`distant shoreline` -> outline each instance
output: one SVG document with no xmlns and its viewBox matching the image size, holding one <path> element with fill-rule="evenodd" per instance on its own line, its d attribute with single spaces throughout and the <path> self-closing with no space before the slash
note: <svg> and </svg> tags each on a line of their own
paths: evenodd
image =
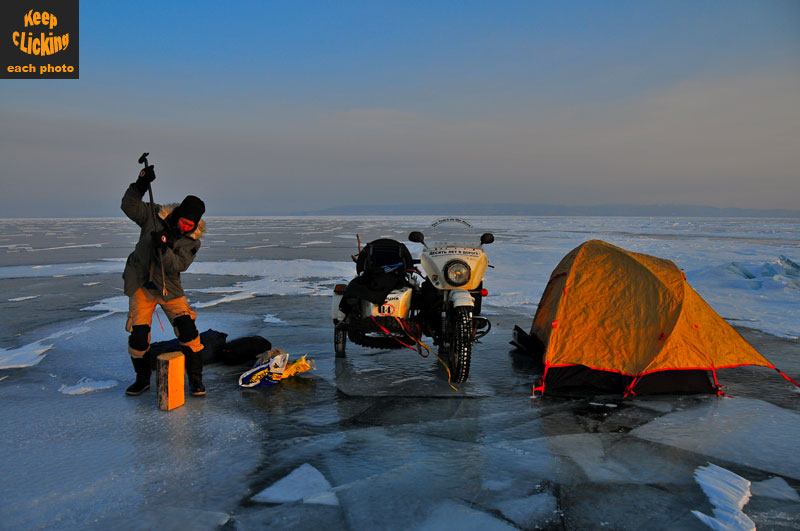
<svg viewBox="0 0 800 531">
<path fill-rule="evenodd" d="M 748 209 L 732 207 L 693 206 L 675 205 L 644 205 L 616 204 L 589 206 L 577 206 L 538 204 L 464 203 L 459 204 L 387 205 L 348 205 L 293 212 L 288 215 L 430 215 L 510 216 L 582 216 L 613 217 L 676 217 L 753 218 L 800 218 L 800 210 L 776 209 Z"/>
<path fill-rule="evenodd" d="M 749 209 L 734 207 L 724 207 L 673 205 L 649 205 L 615 204 L 588 206 L 575 206 L 542 204 L 458 203 L 459 204 L 344 205 L 325 208 L 280 212 L 252 212 L 245 210 L 233 214 L 210 211 L 208 217 L 259 217 L 358 216 L 410 216 L 513 217 L 610 217 L 659 218 L 747 218 L 770 219 L 800 219 L 800 210 L 778 209 Z M 110 209 L 95 216 L 7 216 L 0 219 L 86 219 L 113 218 L 125 217 Z"/>
</svg>

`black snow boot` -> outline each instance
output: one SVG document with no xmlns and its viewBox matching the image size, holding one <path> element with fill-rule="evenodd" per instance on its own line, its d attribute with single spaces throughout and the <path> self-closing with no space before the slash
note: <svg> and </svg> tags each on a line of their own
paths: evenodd
<svg viewBox="0 0 800 531">
<path fill-rule="evenodd" d="M 136 374 L 136 381 L 126 389 L 125 394 L 129 396 L 137 396 L 149 390 L 150 388 L 151 364 L 151 355 L 149 350 L 140 358 L 130 357 Z"/>
<path fill-rule="evenodd" d="M 182 350 L 185 357 L 185 362 L 189 385 L 189 391 L 192 396 L 203 396 L 207 393 L 202 381 L 202 372 L 203 364 L 201 352 L 192 352 L 188 347 L 183 347 Z"/>
</svg>

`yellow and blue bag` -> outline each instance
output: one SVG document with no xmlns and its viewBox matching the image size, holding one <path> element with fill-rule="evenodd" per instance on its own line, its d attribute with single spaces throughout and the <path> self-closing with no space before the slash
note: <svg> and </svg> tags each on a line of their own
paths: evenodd
<svg viewBox="0 0 800 531">
<path fill-rule="evenodd" d="M 241 375 L 239 379 L 239 385 L 248 388 L 272 385 L 276 384 L 281 378 L 288 362 L 289 355 L 280 349 L 274 349 L 259 357 L 254 367 Z"/>
</svg>

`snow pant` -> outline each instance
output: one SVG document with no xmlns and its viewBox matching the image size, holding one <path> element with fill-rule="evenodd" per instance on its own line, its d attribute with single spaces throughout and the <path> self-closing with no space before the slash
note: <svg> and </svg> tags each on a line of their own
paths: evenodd
<svg viewBox="0 0 800 531">
<path fill-rule="evenodd" d="M 129 313 L 125 329 L 130 333 L 128 344 L 128 352 L 132 358 L 142 358 L 150 347 L 152 315 L 157 305 L 161 306 L 170 322 L 184 352 L 199 353 L 203 348 L 199 334 L 195 324 L 196 314 L 190 307 L 185 296 L 167 301 L 158 293 L 145 288 L 140 288 L 129 299 Z"/>
</svg>

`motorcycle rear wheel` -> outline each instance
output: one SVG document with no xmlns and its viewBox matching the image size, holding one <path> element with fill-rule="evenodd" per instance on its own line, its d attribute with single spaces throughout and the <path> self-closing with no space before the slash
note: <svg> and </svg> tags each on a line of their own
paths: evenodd
<svg viewBox="0 0 800 531">
<path fill-rule="evenodd" d="M 451 312 L 451 318 L 447 320 L 451 328 L 449 335 L 449 352 L 448 352 L 451 381 L 454 383 L 463 383 L 468 379 L 470 367 L 471 351 L 473 341 L 472 318 L 472 308 L 467 306 L 455 307 Z"/>
<path fill-rule="evenodd" d="M 342 358 L 346 356 L 347 331 L 342 327 L 336 326 L 334 330 L 334 344 L 335 356 L 338 358 Z"/>
</svg>

